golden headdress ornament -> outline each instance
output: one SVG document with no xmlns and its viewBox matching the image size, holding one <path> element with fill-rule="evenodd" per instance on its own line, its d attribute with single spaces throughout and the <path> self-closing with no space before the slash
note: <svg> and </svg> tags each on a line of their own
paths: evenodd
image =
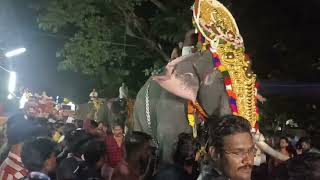
<svg viewBox="0 0 320 180">
<path fill-rule="evenodd" d="M 229 11 L 223 4 L 216 0 L 196 0 L 193 9 L 193 20 L 197 30 L 199 33 L 199 40 L 202 41 L 204 49 L 209 48 L 212 54 L 213 62 L 216 68 L 217 68 L 223 73 L 227 93 L 229 96 L 229 103 L 233 114 L 242 116 L 243 117 L 250 121 L 251 125 L 254 127 L 259 117 L 256 103 L 256 75 L 251 72 L 251 62 L 245 54 L 245 50 L 243 40 L 235 20 L 231 13 Z"/>
</svg>

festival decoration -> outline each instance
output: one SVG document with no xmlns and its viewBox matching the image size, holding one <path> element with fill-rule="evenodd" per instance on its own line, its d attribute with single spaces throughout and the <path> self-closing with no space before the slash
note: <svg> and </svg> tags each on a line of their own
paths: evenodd
<svg viewBox="0 0 320 180">
<path fill-rule="evenodd" d="M 40 117 L 47 118 L 49 115 L 53 110 L 55 106 L 55 104 L 52 98 L 43 96 L 30 96 L 27 100 L 26 104 L 25 102 L 24 110 L 27 115 L 34 117 Z"/>
<path fill-rule="evenodd" d="M 51 97 L 47 96 L 45 92 L 44 91 L 41 95 L 37 94 L 32 95 L 31 92 L 28 92 L 28 97 L 26 93 L 24 93 L 24 96 L 20 99 L 24 98 L 25 104 L 23 107 L 24 112 L 30 117 L 49 119 L 50 116 L 56 118 L 57 120 L 60 119 L 64 119 L 67 117 L 73 117 L 75 113 L 75 109 L 71 106 L 75 106 L 69 99 L 65 98 L 64 97 L 64 102 L 60 102 L 56 101 Z M 68 104 L 63 103 L 65 102 L 69 102 Z"/>
<path fill-rule="evenodd" d="M 198 102 L 194 103 L 191 102 L 193 101 L 189 101 L 187 106 L 188 110 L 187 118 L 190 126 L 192 127 L 193 131 L 193 137 L 196 138 L 197 136 L 196 119 L 198 119 L 201 121 L 208 117 L 204 110 L 200 105 Z M 197 118 L 196 117 L 197 115 Z"/>
<path fill-rule="evenodd" d="M 251 62 L 245 54 L 245 49 L 242 37 L 240 33 L 237 25 L 232 15 L 225 6 L 216 0 L 195 0 L 193 8 L 193 22 L 198 32 L 198 50 L 203 51 L 210 50 L 215 68 L 216 68 L 222 73 L 229 100 L 230 107 L 234 115 L 238 115 L 243 117 L 250 121 L 253 128 L 259 118 L 258 114 L 258 110 L 256 106 L 256 95 L 257 91 L 256 86 L 256 75 L 251 72 Z"/>
<path fill-rule="evenodd" d="M 127 125 L 129 129 L 133 129 L 134 125 L 133 117 L 134 105 L 134 100 L 131 98 L 127 98 L 127 105 L 126 103 L 127 107 L 126 105 L 127 109 L 127 116 L 128 118 Z"/>
</svg>

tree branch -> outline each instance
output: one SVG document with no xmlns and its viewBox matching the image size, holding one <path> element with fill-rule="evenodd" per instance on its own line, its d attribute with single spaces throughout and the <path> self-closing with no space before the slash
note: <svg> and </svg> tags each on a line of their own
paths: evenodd
<svg viewBox="0 0 320 180">
<path fill-rule="evenodd" d="M 150 0 L 150 2 L 151 2 L 155 5 L 160 9 L 163 11 L 167 11 L 167 8 L 163 5 L 164 4 L 157 0 Z"/>
<path fill-rule="evenodd" d="M 127 35 L 129 35 L 135 38 L 142 39 L 150 49 L 156 51 L 162 58 L 164 62 L 168 62 L 170 58 L 169 57 L 163 50 L 158 47 L 156 41 L 148 37 L 143 30 L 143 28 L 142 24 L 139 19 L 133 11 L 128 8 L 124 8 L 122 3 L 118 2 L 119 3 L 115 3 L 118 8 L 123 14 L 125 18 L 128 23 L 127 28 Z M 131 22 L 131 23 L 136 30 L 138 31 L 141 36 L 142 37 L 140 37 L 133 32 L 130 28 L 129 26 L 129 22 Z"/>
</svg>

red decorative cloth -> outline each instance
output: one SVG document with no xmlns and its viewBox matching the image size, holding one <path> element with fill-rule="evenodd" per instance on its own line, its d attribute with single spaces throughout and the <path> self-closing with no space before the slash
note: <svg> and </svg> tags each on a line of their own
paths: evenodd
<svg viewBox="0 0 320 180">
<path fill-rule="evenodd" d="M 118 145 L 113 135 L 108 135 L 105 140 L 106 146 L 106 159 L 107 163 L 110 167 L 115 168 L 122 159 L 123 161 L 124 155 L 124 144 L 122 143 L 120 147 Z"/>
<path fill-rule="evenodd" d="M 27 170 L 23 167 L 23 165 L 19 156 L 10 152 L 9 152 L 8 156 L 5 160 L 0 167 L 0 179 L 3 180 L 17 180 L 22 178 L 28 175 L 28 174 Z"/>
</svg>

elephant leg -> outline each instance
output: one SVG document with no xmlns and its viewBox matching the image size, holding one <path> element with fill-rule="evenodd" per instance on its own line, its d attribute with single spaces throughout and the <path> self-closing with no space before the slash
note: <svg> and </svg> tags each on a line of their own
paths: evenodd
<svg viewBox="0 0 320 180">
<path fill-rule="evenodd" d="M 165 91 L 161 96 L 160 100 L 156 106 L 158 123 L 157 130 L 157 134 L 158 140 L 160 144 L 160 148 L 161 158 L 164 163 L 168 162 L 172 162 L 172 157 L 175 147 L 175 143 L 177 142 L 179 134 L 184 132 L 186 133 L 190 133 L 192 132 L 191 128 L 188 124 L 186 116 L 186 109 L 184 100 L 173 95 Z"/>
<path fill-rule="evenodd" d="M 163 164 L 168 163 L 172 163 L 173 161 L 172 157 L 173 155 L 173 148 L 177 140 L 176 138 L 176 134 L 172 133 L 172 134 L 163 133 L 165 134 L 159 135 L 158 139 L 160 147 L 160 156 L 161 162 L 159 163 Z"/>
</svg>

